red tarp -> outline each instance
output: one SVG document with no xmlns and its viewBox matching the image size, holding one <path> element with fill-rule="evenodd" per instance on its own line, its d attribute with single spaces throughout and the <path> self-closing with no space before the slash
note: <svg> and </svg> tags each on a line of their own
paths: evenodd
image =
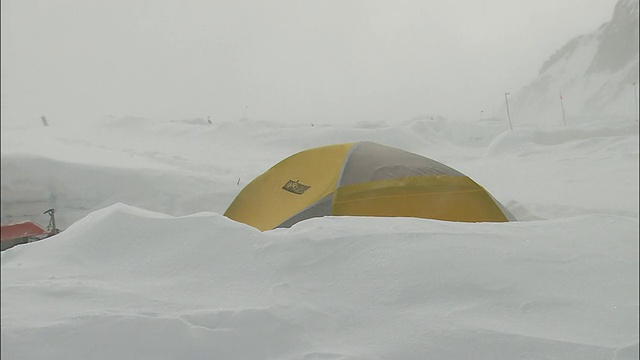
<svg viewBox="0 0 640 360">
<path fill-rule="evenodd" d="M 1 241 L 7 241 L 25 237 L 37 236 L 44 235 L 48 235 L 48 232 L 37 224 L 30 221 L 14 224 L 1 225 Z"/>
</svg>

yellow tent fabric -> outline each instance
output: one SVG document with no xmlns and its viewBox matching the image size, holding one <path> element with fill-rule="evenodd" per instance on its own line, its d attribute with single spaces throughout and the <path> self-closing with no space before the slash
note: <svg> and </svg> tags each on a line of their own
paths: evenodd
<svg viewBox="0 0 640 360">
<path fill-rule="evenodd" d="M 235 198 L 224 215 L 234 220 L 245 223 L 263 231 L 280 227 L 288 227 L 307 218 L 330 215 L 363 216 L 397 216 L 426 218 L 453 221 L 478 222 L 500 222 L 516 219 L 483 188 L 468 177 L 441 163 L 409 152 L 370 142 L 360 142 L 326 146 L 307 150 L 288 157 L 249 183 Z"/>
</svg>

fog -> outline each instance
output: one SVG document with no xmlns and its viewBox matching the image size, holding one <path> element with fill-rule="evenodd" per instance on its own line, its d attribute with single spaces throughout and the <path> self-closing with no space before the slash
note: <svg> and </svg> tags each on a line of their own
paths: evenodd
<svg viewBox="0 0 640 360">
<path fill-rule="evenodd" d="M 571 38 L 594 30 L 610 19 L 616 0 L 592 0 L 587 5 L 581 0 L 510 1 L 506 0 L 441 2 L 431 1 L 230 1 L 89 1 L 76 0 L 34 1 L 2 0 L 2 123 L 37 123 L 43 114 L 52 122 L 73 121 L 105 116 L 135 116 L 163 119 L 206 118 L 225 121 L 244 118 L 292 123 L 330 123 L 401 120 L 434 114 L 469 120 L 491 115 L 501 103 L 504 91 L 515 91 L 534 78 L 543 62 Z"/>
</svg>

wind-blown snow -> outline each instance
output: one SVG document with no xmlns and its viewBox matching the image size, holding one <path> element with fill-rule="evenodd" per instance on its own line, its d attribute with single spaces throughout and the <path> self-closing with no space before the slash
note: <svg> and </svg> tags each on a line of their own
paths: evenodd
<svg viewBox="0 0 640 360">
<path fill-rule="evenodd" d="M 364 123 L 340 126 L 317 124 L 291 125 L 245 120 L 213 123 L 197 119 L 171 122 L 128 118 L 107 118 L 69 127 L 57 124 L 2 129 L 2 221 L 30 219 L 46 225 L 45 210 L 54 206 L 62 234 L 1 252 L 1 354 L 3 358 L 54 359 L 270 359 L 638 359 L 639 293 L 638 124 L 609 122 L 580 127 L 518 128 L 511 132 L 506 122 L 461 123 L 433 116 L 397 123 Z M 290 228 L 262 232 L 221 216 L 242 186 L 285 157 L 310 147 L 360 140 L 375 141 L 424 155 L 456 168 L 484 186 L 521 221 L 509 223 L 457 223 L 422 219 L 337 217 L 310 219 Z"/>
</svg>

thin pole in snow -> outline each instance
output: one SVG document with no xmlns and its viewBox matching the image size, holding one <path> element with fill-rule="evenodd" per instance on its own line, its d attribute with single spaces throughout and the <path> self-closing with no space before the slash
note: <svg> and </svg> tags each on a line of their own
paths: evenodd
<svg viewBox="0 0 640 360">
<path fill-rule="evenodd" d="M 564 126 L 566 127 L 565 111 L 563 101 L 563 97 L 560 91 L 559 96 L 560 94 L 560 100 L 562 111 L 562 117 Z"/>
<path fill-rule="evenodd" d="M 54 212 L 55 214 L 55 209 L 52 208 L 44 212 L 43 214 L 49 214 L 50 216 L 50 220 L 47 231 L 48 231 L 50 235 L 54 235 L 60 233 L 60 230 L 57 229 L 56 224 L 55 217 Z"/>
<path fill-rule="evenodd" d="M 509 107 L 508 99 L 507 96 L 511 94 L 509 92 L 505 92 L 505 100 L 507 113 L 509 122 L 510 130 L 513 130 L 510 114 Z"/>
</svg>

